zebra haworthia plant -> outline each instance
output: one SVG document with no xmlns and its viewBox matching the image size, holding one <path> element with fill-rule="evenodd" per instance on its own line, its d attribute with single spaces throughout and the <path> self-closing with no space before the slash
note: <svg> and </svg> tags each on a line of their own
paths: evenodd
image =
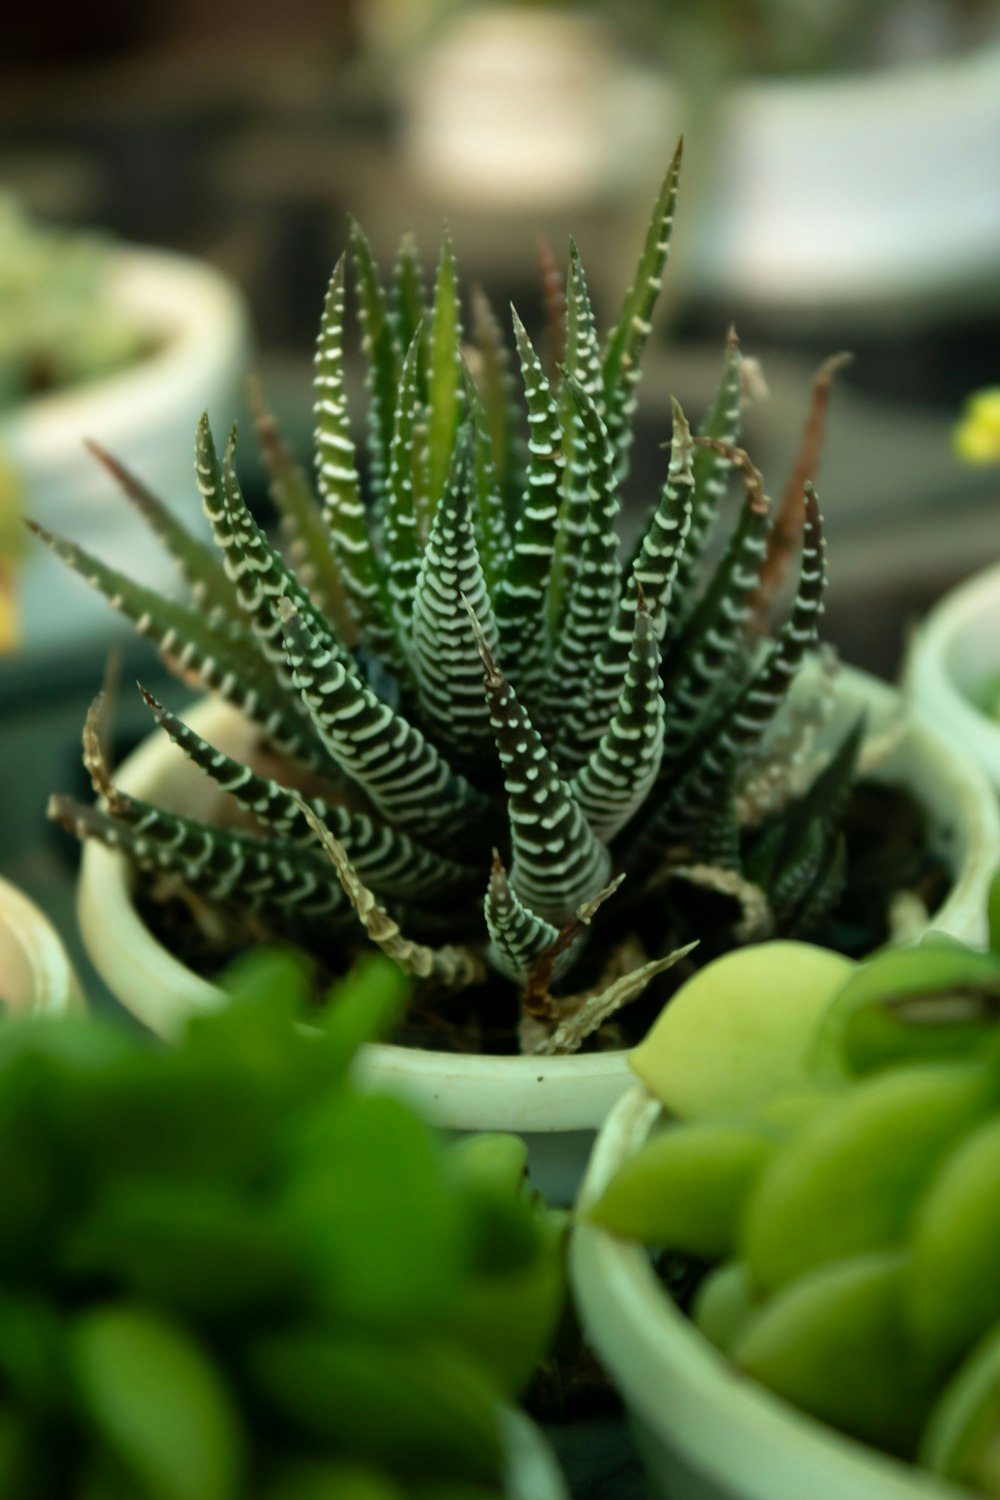
<svg viewBox="0 0 1000 1500">
<path fill-rule="evenodd" d="M 257 425 L 290 545 L 280 553 L 253 519 L 238 482 L 232 437 L 220 455 L 204 418 L 197 432 L 196 471 L 217 550 L 193 538 L 133 476 L 99 453 L 174 556 L 190 589 L 190 602 L 163 599 L 61 538 L 46 541 L 155 643 L 168 665 L 246 714 L 286 766 L 278 777 L 232 760 L 144 693 L 157 725 L 254 820 L 214 826 L 148 804 L 115 788 L 103 758 L 96 709 L 87 724 L 84 753 L 101 805 L 53 799 L 52 814 L 78 834 L 111 843 L 164 884 L 341 957 L 367 939 L 427 981 L 463 988 L 491 979 L 483 995 L 520 994 L 522 1048 L 570 1051 L 679 956 L 689 938 L 673 897 L 684 881 L 735 897 L 732 939 L 820 931 L 843 886 L 844 842 L 838 828 L 858 741 L 853 734 L 809 791 L 791 793 L 810 715 L 771 732 L 792 680 L 815 642 L 824 581 L 822 524 L 815 494 L 805 486 L 799 579 L 789 614 L 775 634 L 758 630 L 754 604 L 767 565 L 771 517 L 759 474 L 740 448 L 741 354 L 734 335 L 727 341 L 718 393 L 696 436 L 676 401 L 667 473 L 639 546 L 625 562 L 616 532 L 641 360 L 669 247 L 681 152 L 665 176 L 634 282 L 608 339 L 599 341 L 580 255 L 570 246 L 560 367 L 549 370 L 514 313 L 513 358 L 483 297 L 473 300 L 474 338 L 466 344 L 453 248 L 446 239 L 429 295 L 409 238 L 385 287 L 360 227 L 351 225 L 351 250 L 369 397 L 363 458 L 349 422 L 345 392 L 345 259 L 337 263 L 326 299 L 316 357 L 316 490 L 290 457 L 265 412 Z M 720 562 L 706 570 L 702 560 L 734 470 L 745 494 Z"/>
</svg>

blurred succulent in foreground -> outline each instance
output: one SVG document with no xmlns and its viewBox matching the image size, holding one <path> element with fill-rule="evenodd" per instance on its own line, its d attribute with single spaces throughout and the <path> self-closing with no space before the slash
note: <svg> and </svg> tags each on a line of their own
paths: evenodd
<svg viewBox="0 0 1000 1500">
<path fill-rule="evenodd" d="M 12 1022 L 0 1029 L 0 1142 L 6 1199 L 0 1242 L 0 1490 L 10 1500 L 129 1496 L 129 1500 L 280 1500 L 309 1495 L 413 1497 L 457 1493 L 501 1500 L 506 1444 L 501 1406 L 523 1389 L 546 1350 L 563 1301 L 562 1223 L 534 1201 L 524 1185 L 524 1147 L 510 1136 L 471 1137 L 447 1148 L 401 1102 L 356 1091 L 347 1072 L 358 1045 L 383 1033 L 406 1000 L 407 980 L 380 954 L 359 965 L 313 1016 L 312 1035 L 293 1025 L 312 987 L 299 957 L 258 949 L 229 974 L 227 1007 L 193 1020 L 177 1048 L 161 1049 L 109 1022 L 37 1019 Z"/>
<path fill-rule="evenodd" d="M 1000 1288 L 992 1271 L 1000 1222 L 1000 879 L 994 879 L 989 901 L 991 950 L 982 952 L 932 931 L 916 946 L 886 950 L 862 965 L 804 943 L 771 943 L 723 956 L 681 988 L 636 1056 L 637 1071 L 666 1108 L 663 1118 L 607 1184 L 589 1215 L 608 1231 L 666 1249 L 677 1279 L 683 1267 L 693 1321 L 736 1368 L 821 1420 L 985 1496 L 997 1496 L 996 1456 L 1000 1427 Z M 741 1046 L 718 1048 L 719 1037 L 734 1035 Z"/>
<path fill-rule="evenodd" d="M 565 302 L 553 324 L 562 356 L 551 376 L 514 313 L 523 412 L 498 326 L 482 297 L 473 298 L 474 347 L 465 350 L 454 253 L 445 241 L 432 294 L 426 298 L 412 241 L 405 238 L 387 291 L 359 227 L 350 232 L 369 391 L 366 497 L 344 391 L 344 259 L 331 279 L 316 356 L 318 501 L 263 412 L 258 422 L 293 561 L 289 564 L 254 522 L 238 483 L 232 438 L 220 458 L 205 419 L 197 432 L 197 474 L 219 554 L 195 540 L 120 465 L 106 461 L 179 562 L 193 602 L 165 600 L 59 537 L 48 543 L 148 636 L 179 674 L 222 696 L 258 725 L 277 772 L 237 764 L 145 694 L 157 724 L 256 821 L 251 829 L 204 824 L 146 804 L 114 787 L 104 761 L 96 711 L 87 726 L 85 756 L 102 808 L 53 799 L 52 813 L 81 836 L 105 840 L 164 883 L 308 942 L 341 963 L 366 936 L 419 978 L 463 990 L 493 973 L 521 993 L 521 1047 L 570 1051 L 702 935 L 676 896 L 682 884 L 722 896 L 714 922 L 736 943 L 778 932 L 820 934 L 843 889 L 846 850 L 840 827 L 861 735 L 856 727 L 804 791 L 802 765 L 824 710 L 824 686 L 783 714 L 790 686 L 815 644 L 825 576 L 820 510 L 810 483 L 832 366 L 821 373 L 804 451 L 774 524 L 760 474 L 736 443 L 741 413 L 741 354 L 730 336 L 717 395 L 696 437 L 675 401 L 669 466 L 650 520 L 631 558 L 622 558 L 617 528 L 642 356 L 668 250 L 681 154 L 676 154 L 657 201 L 634 283 L 608 339 L 599 342 L 581 260 L 571 244 Z M 719 561 L 701 566 L 733 469 L 746 495 Z M 798 579 L 787 618 L 768 636 L 768 606 L 801 541 Z M 495 984 L 481 1008 L 503 1015 Z M 552 997 L 571 972 L 582 989 Z"/>
</svg>

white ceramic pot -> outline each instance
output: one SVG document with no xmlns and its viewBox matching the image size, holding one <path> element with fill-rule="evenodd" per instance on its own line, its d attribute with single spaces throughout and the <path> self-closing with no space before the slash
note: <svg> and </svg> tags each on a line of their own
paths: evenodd
<svg viewBox="0 0 1000 1500">
<path fill-rule="evenodd" d="M 10 1015 L 58 1015 L 83 1006 L 82 997 L 76 977 L 62 942 L 47 917 L 15 886 L 0 877 L 0 1007 Z"/>
<path fill-rule="evenodd" d="M 574 8 L 563 9 L 509 4 L 490 4 L 455 14 L 439 36 L 415 51 L 405 65 L 403 83 L 405 110 L 404 148 L 408 167 L 429 194 L 442 203 L 480 211 L 554 211 L 604 193 L 619 166 L 616 147 L 627 119 L 627 76 L 612 32 L 600 17 Z"/>
<path fill-rule="evenodd" d="M 379 1044 L 364 1051 L 358 1072 L 366 1082 L 408 1098 L 429 1121 L 447 1130 L 515 1130 L 527 1138 L 534 1181 L 552 1203 L 569 1204 L 575 1194 L 597 1128 L 631 1081 L 623 1051 L 560 1057 L 473 1056 Z M 982 773 L 925 726 L 911 725 L 878 774 L 911 787 L 929 811 L 932 841 L 947 861 L 954 881 L 948 897 L 933 919 L 934 927 L 974 943 L 984 938 L 986 889 L 1000 858 L 1000 810 Z M 151 1029 L 164 1037 L 175 1035 L 190 1012 L 219 1003 L 219 990 L 184 966 L 152 936 L 132 904 L 127 864 L 120 855 L 93 840 L 84 849 L 77 910 L 83 939 L 95 967 L 114 994 Z M 163 735 L 150 737 L 122 766 L 115 779 L 125 791 L 196 816 L 209 811 L 216 789 Z M 875 730 L 899 710 L 899 694 L 864 673 L 842 670 L 832 729 L 841 733 L 864 705 Z M 249 755 L 253 732 L 237 714 L 212 699 L 193 707 L 187 719 L 206 739 L 240 758 Z"/>
<path fill-rule="evenodd" d="M 710 176 L 684 255 L 689 288 L 740 305 L 808 314 L 810 321 L 857 310 L 869 317 L 893 316 L 903 302 L 913 309 L 991 295 L 1000 236 L 1000 194 L 987 188 L 995 179 L 1000 130 L 1000 45 L 994 44 L 926 64 L 838 75 L 747 80 L 723 99 L 713 162 L 699 163 L 694 139 L 689 170 Z M 672 140 L 691 120 L 681 89 L 661 82 L 661 103 L 654 113 L 658 142 Z"/>
<path fill-rule="evenodd" d="M 1000 723 L 976 706 L 992 679 L 1000 680 L 1000 566 L 993 566 L 954 589 L 931 610 L 912 638 L 904 679 L 904 689 L 913 712 L 964 747 L 984 768 L 995 788 L 1000 789 Z"/>
<path fill-rule="evenodd" d="M 226 431 L 238 408 L 249 345 L 247 315 L 236 287 L 208 265 L 184 256 L 140 247 L 115 251 L 109 278 L 109 297 L 152 336 L 154 348 L 145 358 L 105 378 L 36 397 L 0 417 L 0 454 L 17 479 L 26 516 L 77 541 L 107 563 L 152 586 L 175 587 L 176 569 L 114 482 L 82 444 L 89 437 L 123 462 L 181 518 L 199 530 L 205 526 L 194 476 L 194 436 L 198 418 L 207 410 L 218 433 Z M 35 539 L 30 539 L 19 577 L 20 636 L 25 652 L 59 649 L 111 635 L 116 618 L 91 588 L 76 578 Z"/>
<path fill-rule="evenodd" d="M 584 1332 L 625 1399 L 655 1496 L 662 1500 L 889 1500 L 956 1500 L 968 1494 L 853 1441 L 807 1416 L 735 1370 L 678 1309 L 665 1292 L 644 1249 L 581 1221 L 574 1228 L 570 1255 L 572 1284 Z M 660 1105 L 642 1085 L 635 1085 L 620 1101 L 600 1131 L 579 1199 L 580 1211 L 594 1203 L 623 1164 L 637 1152 L 660 1117 Z"/>
</svg>

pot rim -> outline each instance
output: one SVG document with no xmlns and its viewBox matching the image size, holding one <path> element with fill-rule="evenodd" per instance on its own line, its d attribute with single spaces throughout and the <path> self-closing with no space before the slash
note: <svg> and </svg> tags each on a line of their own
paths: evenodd
<svg viewBox="0 0 1000 1500">
<path fill-rule="evenodd" d="M 4 877 L 0 877 L 0 929 L 5 929 L 23 957 L 33 993 L 13 1000 L 5 990 L 5 980 L 0 976 L 0 1003 L 12 1014 L 59 1016 L 83 1007 L 83 998 L 77 978 L 61 938 L 47 916 L 20 888 Z"/>
<path fill-rule="evenodd" d="M 434 1123 L 445 1127 L 495 1129 L 500 1118 L 511 1128 L 547 1131 L 593 1129 L 631 1081 L 626 1050 L 554 1057 L 459 1054 L 376 1043 L 365 1049 L 360 1071 L 374 1083 L 392 1082 L 408 1090 Z M 93 839 L 84 846 L 78 890 L 78 916 L 84 942 L 101 976 L 143 1022 L 160 1035 L 173 1036 L 189 1014 L 219 1004 L 219 989 L 184 966 L 151 935 L 132 903 L 125 858 Z M 934 928 L 965 936 L 973 919 L 985 922 L 985 888 L 1000 857 L 1000 808 L 982 771 L 925 724 L 910 719 L 900 750 L 925 767 L 934 786 L 947 788 L 947 819 L 970 845 L 950 891 L 933 921 Z M 115 780 L 124 791 L 146 796 L 167 762 L 182 754 L 159 732 L 150 735 L 123 764 Z M 839 678 L 855 699 L 860 696 L 879 713 L 890 713 L 899 701 L 896 690 L 865 673 L 845 667 Z M 211 740 L 213 726 L 236 712 L 215 698 L 200 699 L 183 717 Z M 153 963 L 158 971 L 155 987 L 149 980 Z"/>
<path fill-rule="evenodd" d="M 209 364 L 233 360 L 233 344 L 241 351 L 246 338 L 246 312 L 240 292 L 222 273 L 196 257 L 145 246 L 120 245 L 109 253 L 109 298 L 132 314 L 157 341 L 150 351 L 129 364 L 100 378 L 36 395 L 3 414 L 2 427 L 20 464 L 36 462 L 47 469 L 69 449 L 76 461 L 82 435 L 94 435 L 109 447 L 117 441 L 119 432 L 131 430 L 137 412 L 153 411 L 165 384 L 185 393 L 205 362 L 206 346 L 210 349 Z M 219 347 L 220 328 L 231 330 L 228 342 Z"/>
<path fill-rule="evenodd" d="M 956 715 L 960 728 L 953 728 L 954 733 L 965 732 L 995 740 L 1000 748 L 1000 726 L 974 704 L 956 681 L 951 656 L 962 634 L 982 618 L 1000 621 L 1000 567 L 999 563 L 976 573 L 951 589 L 932 607 L 914 632 L 904 673 L 904 691 L 914 712 L 918 714 L 938 712 L 943 699 L 948 712 Z M 998 649 L 996 669 L 1000 672 L 1000 653 Z"/>
<path fill-rule="evenodd" d="M 679 1310 L 662 1286 L 643 1247 L 580 1220 L 624 1163 L 638 1151 L 661 1116 L 662 1106 L 643 1084 L 637 1082 L 619 1101 L 601 1126 L 577 1201 L 570 1253 L 571 1280 L 584 1329 L 633 1409 L 659 1442 L 678 1452 L 735 1500 L 793 1500 L 808 1492 L 812 1500 L 842 1500 L 846 1496 L 864 1495 L 866 1500 L 959 1500 L 967 1492 L 865 1445 L 812 1418 L 736 1370 Z"/>
</svg>

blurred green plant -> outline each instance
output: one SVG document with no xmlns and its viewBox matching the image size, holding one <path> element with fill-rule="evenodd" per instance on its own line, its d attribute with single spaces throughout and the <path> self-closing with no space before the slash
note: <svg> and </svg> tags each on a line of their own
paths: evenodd
<svg viewBox="0 0 1000 1500">
<path fill-rule="evenodd" d="M 23 521 L 23 498 L 21 482 L 14 466 L 0 448 L 0 655 L 13 650 L 17 645 L 19 637 L 18 598 L 18 574 L 25 549 L 27 536 Z"/>
<path fill-rule="evenodd" d="M 95 379 L 125 367 L 150 350 L 151 334 L 117 304 L 109 286 L 111 243 L 94 233 L 43 226 L 31 220 L 11 195 L 0 193 L 0 412 L 32 396 Z"/>
<path fill-rule="evenodd" d="M 108 1021 L 23 1020 L 0 1027 L 0 1492 L 9 1500 L 377 1500 L 487 1500 L 503 1493 L 502 1407 L 524 1386 L 547 1347 L 563 1300 L 562 1223 L 534 1201 L 524 1186 L 524 1147 L 511 1137 L 479 1137 L 448 1149 L 401 1102 L 359 1092 L 349 1080 L 355 1050 L 390 1026 L 405 1003 L 407 984 L 393 964 L 375 955 L 310 1012 L 310 1033 L 296 1024 L 310 999 L 313 975 L 299 954 L 260 949 L 228 974 L 226 1007 L 192 1020 L 177 1049 L 163 1050 Z"/>
<path fill-rule="evenodd" d="M 961 419 L 956 426 L 953 435 L 956 452 L 963 461 L 972 465 L 984 465 L 1000 463 L 1000 387 L 989 387 L 973 393 L 966 402 Z"/>
</svg>

